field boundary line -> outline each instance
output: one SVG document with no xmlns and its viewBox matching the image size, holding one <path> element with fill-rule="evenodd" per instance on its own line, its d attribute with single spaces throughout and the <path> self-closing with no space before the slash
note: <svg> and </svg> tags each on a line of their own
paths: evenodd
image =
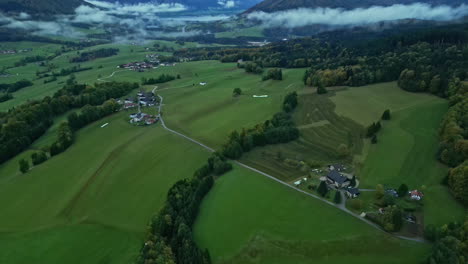
<svg viewBox="0 0 468 264">
<path fill-rule="evenodd" d="M 295 190 L 310 197 L 317 199 L 342 211 L 364 222 L 373 227 L 394 237 L 415 242 L 423 243 L 427 243 L 427 241 L 421 238 L 416 237 L 414 238 L 393 234 L 386 231 L 377 224 L 354 213 L 345 207 L 344 203 L 339 205 L 334 204 L 334 203 L 316 195 L 305 191 L 300 189 L 285 182 L 271 175 L 249 166 L 243 163 L 236 160 L 231 160 L 236 164 L 244 168 L 252 171 L 264 176 L 285 186 Z M 173 130 L 167 127 L 161 115 L 160 115 L 160 120 L 163 128 L 170 132 L 182 137 L 200 146 L 211 152 L 215 152 L 215 150 L 198 141 L 183 134 Z M 161 100 L 158 108 L 159 114 L 162 108 L 163 102 L 163 97 L 158 94 L 158 96 Z M 157 90 L 158 86 L 154 86 L 153 93 Z"/>
</svg>

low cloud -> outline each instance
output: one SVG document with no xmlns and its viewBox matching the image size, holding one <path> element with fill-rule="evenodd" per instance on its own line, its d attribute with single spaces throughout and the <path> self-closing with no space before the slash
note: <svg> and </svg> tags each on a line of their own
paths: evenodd
<svg viewBox="0 0 468 264">
<path fill-rule="evenodd" d="M 189 37 L 203 33 L 197 30 L 191 31 L 186 31 L 186 24 L 190 22 L 199 21 L 198 22 L 228 19 L 228 16 L 202 16 L 200 17 L 190 16 L 170 18 L 160 18 L 160 13 L 177 12 L 188 10 L 184 5 L 176 3 L 169 4 L 147 3 L 143 3 L 132 5 L 91 0 L 87 0 L 92 5 L 83 5 L 76 8 L 74 15 L 57 15 L 54 20 L 44 21 L 35 21 L 28 14 L 24 13 L 14 16 L 8 17 L 0 13 L 0 26 L 12 29 L 17 29 L 26 30 L 33 34 L 51 36 L 51 35 L 75 38 L 83 38 L 87 36 L 76 27 L 82 24 L 88 24 L 95 28 L 100 28 L 107 32 L 112 32 L 114 41 L 119 42 L 144 42 L 149 39 L 153 39 L 163 37 L 171 38 L 182 37 Z M 233 5 L 228 1 L 220 0 L 227 6 Z M 170 29 L 172 32 L 166 32 Z"/>
<path fill-rule="evenodd" d="M 4 24 L 3 26 L 7 28 L 14 29 L 18 29 L 30 31 L 37 35 L 52 35 L 59 36 L 80 37 L 84 36 L 80 33 L 75 31 L 67 24 L 56 22 L 46 21 L 42 21 L 24 20 L 27 17 L 19 15 L 19 17 L 23 19 L 19 20 L 15 18 L 5 16 L 0 14 L 0 23 Z"/>
<path fill-rule="evenodd" d="M 153 13 L 151 14 L 159 13 L 178 12 L 188 10 L 185 6 L 179 3 L 164 3 L 160 4 L 148 3 L 140 3 L 132 5 L 122 4 L 118 3 L 112 3 L 100 1 L 88 0 L 85 2 L 87 2 L 95 6 L 107 9 L 108 12 L 112 14 L 146 14 Z"/>
<path fill-rule="evenodd" d="M 350 10 L 326 8 L 318 8 L 314 9 L 304 8 L 282 11 L 271 13 L 259 12 L 255 12 L 248 15 L 249 19 L 260 21 L 266 27 L 280 27 L 293 28 L 319 24 L 334 26 L 365 25 L 386 21 L 409 19 L 444 21 L 456 20 L 468 15 L 468 5 L 463 4 L 458 7 L 452 7 L 443 5 L 434 7 L 423 3 L 415 3 L 417 4 L 405 5 L 399 4 L 387 7 L 377 6 L 366 8 L 361 8 Z"/>
<path fill-rule="evenodd" d="M 220 0 L 216 3 L 219 5 L 223 8 L 226 8 L 227 9 L 236 7 L 236 2 L 232 0 Z"/>
</svg>

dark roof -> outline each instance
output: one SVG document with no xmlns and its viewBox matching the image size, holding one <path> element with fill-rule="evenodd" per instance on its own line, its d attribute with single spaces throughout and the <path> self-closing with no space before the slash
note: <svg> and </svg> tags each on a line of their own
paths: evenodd
<svg viewBox="0 0 468 264">
<path fill-rule="evenodd" d="M 351 193 L 353 195 L 358 195 L 360 194 L 359 189 L 355 188 L 347 188 L 347 192 Z"/>
<path fill-rule="evenodd" d="M 328 173 L 327 177 L 335 182 L 341 184 L 345 182 L 350 180 L 337 171 L 335 170 L 333 170 Z"/>
</svg>

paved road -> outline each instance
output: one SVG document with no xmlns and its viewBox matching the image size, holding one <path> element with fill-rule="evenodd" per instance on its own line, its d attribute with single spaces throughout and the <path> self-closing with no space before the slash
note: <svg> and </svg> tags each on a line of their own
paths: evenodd
<svg viewBox="0 0 468 264">
<path fill-rule="evenodd" d="M 341 204 L 336 204 L 325 199 L 317 195 L 307 192 L 289 184 L 271 175 L 240 162 L 235 160 L 232 161 L 232 162 L 242 167 L 255 172 L 264 176 L 285 186 L 293 189 L 308 196 L 312 197 L 349 214 L 364 222 L 373 227 L 381 231 L 399 238 L 416 242 L 425 243 L 428 242 L 421 238 L 414 238 L 396 235 L 389 233 L 385 231 L 378 225 L 354 213 L 345 207 L 345 203 L 346 199 L 342 192 L 342 197 L 344 197 Z M 198 141 L 187 136 L 183 134 L 173 130 L 167 127 L 164 121 L 162 116 L 160 115 L 160 121 L 164 129 L 168 130 L 168 131 L 184 138 L 202 147 L 211 152 L 215 152 L 215 150 Z M 160 99 L 160 103 L 158 109 L 160 114 L 163 105 L 163 97 L 158 94 L 158 96 Z M 157 86 L 151 91 L 155 92 L 158 88 Z"/>
<path fill-rule="evenodd" d="M 359 189 L 360 192 L 373 192 L 377 190 L 374 189 Z"/>
</svg>

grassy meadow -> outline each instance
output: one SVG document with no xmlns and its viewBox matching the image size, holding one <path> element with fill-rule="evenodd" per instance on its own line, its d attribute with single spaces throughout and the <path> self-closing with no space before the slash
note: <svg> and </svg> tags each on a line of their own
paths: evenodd
<svg viewBox="0 0 468 264">
<path fill-rule="evenodd" d="M 0 103 L 0 111 L 6 111 L 11 108 L 27 101 L 53 95 L 58 89 L 62 88 L 69 76 L 57 77 L 57 81 L 45 84 L 43 79 L 37 79 L 36 72 L 47 69 L 35 63 L 30 63 L 24 66 L 17 67 L 13 67 L 14 63 L 25 57 L 39 55 L 49 56 L 54 54 L 54 52 L 60 49 L 61 45 L 30 42 L 24 42 L 12 43 L 2 43 L 2 49 L 13 48 L 33 48 L 33 51 L 11 55 L 0 55 L 0 68 L 4 67 L 8 67 L 7 71 L 11 76 L 0 79 L 1 83 L 12 83 L 24 79 L 32 80 L 35 85 L 25 88 L 13 93 L 14 98 L 6 102 Z M 144 61 L 146 54 L 152 54 L 169 55 L 171 53 L 150 51 L 146 50 L 146 47 L 151 47 L 155 44 L 159 44 L 160 46 L 174 49 L 207 46 L 192 42 L 186 42 L 183 46 L 174 42 L 160 40 L 150 43 L 144 46 L 129 45 L 123 44 L 110 44 L 100 45 L 83 49 L 81 52 L 103 48 L 117 48 L 121 51 L 117 55 L 105 58 L 101 58 L 94 60 L 81 63 L 70 63 L 70 59 L 77 56 L 76 51 L 66 52 L 50 61 L 56 68 L 52 71 L 58 71 L 63 68 L 68 68 L 79 65 L 82 67 L 92 67 L 93 69 L 81 72 L 74 73 L 78 82 L 92 84 L 99 79 L 111 75 L 114 71 L 118 71 L 117 66 L 126 63 L 138 61 Z M 124 81 L 140 82 L 142 77 L 152 77 L 159 74 L 160 69 L 153 69 L 147 72 L 139 73 L 132 71 L 123 78 Z"/>
<path fill-rule="evenodd" d="M 65 152 L 34 168 L 25 175 L 18 173 L 18 158 L 31 155 L 29 151 L 0 166 L 0 204 L 2 211 L 0 222 L 0 263 L 130 263 L 139 251 L 149 218 L 161 207 L 164 202 L 168 188 L 178 180 L 192 176 L 194 170 L 206 160 L 208 153 L 193 144 L 168 133 L 158 125 L 150 127 L 135 127 L 128 124 L 126 120 L 127 112 L 122 112 L 90 125 L 78 132 L 75 144 Z M 101 124 L 109 122 L 108 127 L 100 128 Z"/>
<path fill-rule="evenodd" d="M 396 239 L 364 223 L 359 220 L 324 203 L 285 187 L 265 177 L 238 167 L 232 171 L 218 179 L 213 190 L 208 194 L 203 203 L 194 228 L 195 239 L 202 248 L 208 248 L 215 263 L 341 263 L 377 263 L 419 263 L 431 249 L 428 245 Z"/>
</svg>

